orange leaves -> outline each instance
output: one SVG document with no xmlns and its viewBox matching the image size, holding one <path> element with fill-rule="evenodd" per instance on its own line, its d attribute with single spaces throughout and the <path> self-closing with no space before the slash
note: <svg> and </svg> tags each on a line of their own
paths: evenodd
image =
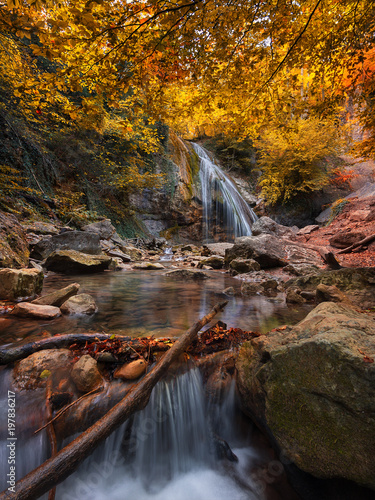
<svg viewBox="0 0 375 500">
<path fill-rule="evenodd" d="M 360 349 L 358 348 L 359 353 L 362 355 L 363 355 L 363 361 L 366 363 L 374 363 L 374 359 L 373 358 L 369 356 L 364 352 Z"/>
</svg>

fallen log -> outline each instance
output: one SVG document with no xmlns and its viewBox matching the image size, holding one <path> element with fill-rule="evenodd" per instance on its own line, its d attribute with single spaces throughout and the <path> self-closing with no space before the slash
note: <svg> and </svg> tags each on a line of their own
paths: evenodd
<svg viewBox="0 0 375 500">
<path fill-rule="evenodd" d="M 210 312 L 187 331 L 183 335 L 144 378 L 132 387 L 126 396 L 103 417 L 58 453 L 15 484 L 16 493 L 6 490 L 0 494 L 0 500 L 8 499 L 17 500 L 29 500 L 33 498 L 38 498 L 65 479 L 78 468 L 79 464 L 93 452 L 111 433 L 136 412 L 144 408 L 147 404 L 153 388 L 159 380 L 167 371 L 170 365 L 178 356 L 184 352 L 197 335 L 200 329 L 210 321 L 220 311 L 225 307 L 227 301 L 215 305 Z"/>
<path fill-rule="evenodd" d="M 358 249 L 355 251 L 361 251 L 360 248 L 375 240 L 375 234 L 371 234 L 373 235 L 368 236 L 365 238 L 338 252 L 336 253 L 341 254 L 350 253 L 356 249 Z"/>
<path fill-rule="evenodd" d="M 325 247 L 317 247 L 319 252 L 319 253 L 326 264 L 328 265 L 330 269 L 335 270 L 341 269 L 342 267 L 336 258 L 332 251 L 330 251 Z"/>
</svg>

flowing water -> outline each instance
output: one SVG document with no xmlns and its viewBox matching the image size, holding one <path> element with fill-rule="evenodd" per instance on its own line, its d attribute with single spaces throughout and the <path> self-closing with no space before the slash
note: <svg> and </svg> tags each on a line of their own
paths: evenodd
<svg viewBox="0 0 375 500">
<path fill-rule="evenodd" d="M 207 151 L 197 144 L 193 143 L 193 146 L 200 159 L 200 170 L 199 174 L 200 178 L 203 209 L 203 219 L 205 240 L 208 240 L 214 236 L 219 226 L 221 238 L 226 233 L 227 239 L 232 241 L 235 237 L 244 236 L 249 236 L 252 234 L 251 227 L 252 223 L 258 218 L 243 198 L 239 192 L 235 184 L 231 179 L 210 157 Z"/>
</svg>

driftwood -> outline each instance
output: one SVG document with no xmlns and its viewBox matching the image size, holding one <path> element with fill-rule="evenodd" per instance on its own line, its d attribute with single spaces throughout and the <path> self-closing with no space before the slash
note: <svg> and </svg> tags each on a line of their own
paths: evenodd
<svg viewBox="0 0 375 500">
<path fill-rule="evenodd" d="M 22 345 L 13 347 L 0 349 L 0 365 L 5 365 L 24 358 L 36 352 L 46 349 L 54 349 L 67 347 L 73 344 L 84 344 L 87 342 L 110 340 L 114 336 L 110 334 L 96 333 L 91 334 L 71 334 L 59 335 Z M 129 346 L 135 349 L 142 346 L 142 345 L 139 339 L 133 339 L 127 336 L 119 336 L 115 335 L 116 340 L 120 340 L 129 344 Z M 156 346 L 154 350 L 167 350 L 167 347 L 163 348 L 161 341 L 157 349 Z"/>
<path fill-rule="evenodd" d="M 93 452 L 111 433 L 136 412 L 144 408 L 147 404 L 153 388 L 160 379 L 167 371 L 172 362 L 187 349 L 191 342 L 195 340 L 200 329 L 210 321 L 220 311 L 225 307 L 228 301 L 217 304 L 207 315 L 192 326 L 170 349 L 147 375 L 131 388 L 126 396 L 103 417 L 92 426 L 59 452 L 36 469 L 32 471 L 22 479 L 16 483 L 16 494 L 7 490 L 0 494 L 0 500 L 8 499 L 17 500 L 28 500 L 32 498 L 38 498 L 65 479 L 78 468 L 79 464 Z"/>
<path fill-rule="evenodd" d="M 368 236 L 365 238 L 338 252 L 336 253 L 341 254 L 350 253 L 354 251 L 358 252 L 364 250 L 364 248 L 360 248 L 375 240 L 375 234 L 371 234 L 373 235 Z"/>
<path fill-rule="evenodd" d="M 319 252 L 319 253 L 324 261 L 329 267 L 330 269 L 335 270 L 341 269 L 342 267 L 337 260 L 334 254 L 325 247 L 317 247 Z"/>
<path fill-rule="evenodd" d="M 49 438 L 51 449 L 51 457 L 53 457 L 57 454 L 58 448 L 57 450 L 57 445 L 56 436 L 53 424 L 51 421 L 52 417 L 52 410 L 50 400 L 52 393 L 52 379 L 47 380 L 46 395 L 46 401 L 47 417 L 49 421 L 47 425 L 47 433 Z M 48 500 L 55 500 L 56 486 L 54 486 L 49 492 L 48 496 Z"/>
</svg>

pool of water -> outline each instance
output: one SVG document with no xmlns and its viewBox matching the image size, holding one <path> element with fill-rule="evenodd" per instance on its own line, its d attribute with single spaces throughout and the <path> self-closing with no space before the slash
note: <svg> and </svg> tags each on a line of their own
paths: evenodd
<svg viewBox="0 0 375 500">
<path fill-rule="evenodd" d="M 224 311 L 215 317 L 231 327 L 237 327 L 247 330 L 252 330 L 265 332 L 279 325 L 296 323 L 306 315 L 309 309 L 305 307 L 291 308 L 286 305 L 283 297 L 270 298 L 262 297 L 225 296 L 222 291 L 230 286 L 240 291 L 241 281 L 219 271 L 209 271 L 210 278 L 199 282 L 191 280 L 178 279 L 167 276 L 165 271 L 124 270 L 119 272 L 106 272 L 90 275 L 67 276 L 51 273 L 45 278 L 43 294 L 62 288 L 73 282 L 81 284 L 80 293 L 88 293 L 94 297 L 98 306 L 98 312 L 91 316 L 81 315 L 63 316 L 54 320 L 41 320 L 14 318 L 10 315 L 2 315 L 0 319 L 0 344 L 7 344 L 22 340 L 30 341 L 46 332 L 53 334 L 92 332 L 106 332 L 132 336 L 151 335 L 158 337 L 179 336 L 196 321 L 207 313 L 215 303 L 227 299 L 229 302 Z"/>
</svg>

